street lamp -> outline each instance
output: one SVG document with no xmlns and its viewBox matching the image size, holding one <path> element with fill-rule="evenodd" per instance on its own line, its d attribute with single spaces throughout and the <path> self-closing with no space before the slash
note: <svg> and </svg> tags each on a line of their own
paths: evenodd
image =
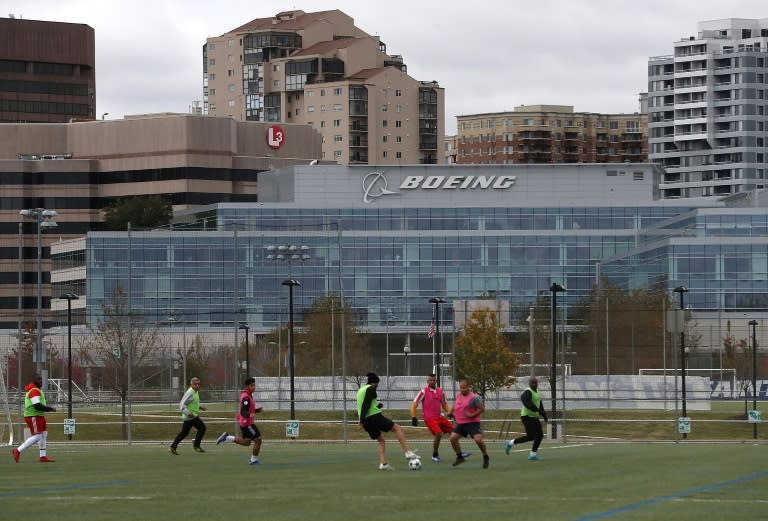
<svg viewBox="0 0 768 521">
<path fill-rule="evenodd" d="M 442 339 L 440 332 L 440 304 L 444 303 L 447 301 L 440 297 L 434 297 L 429 299 L 429 302 L 435 304 L 435 323 L 436 327 L 435 332 L 437 339 L 435 343 L 436 347 L 436 367 L 435 371 L 437 386 L 440 387 L 441 363 Z"/>
<path fill-rule="evenodd" d="M 684 314 L 681 322 L 680 338 L 681 360 L 681 380 L 682 416 L 687 418 L 686 386 L 686 356 L 685 343 L 684 320 Z M 687 287 L 683 286 L 678 286 L 672 291 L 679 294 L 681 315 L 685 313 L 684 298 L 684 294 L 689 291 Z M 682 437 L 687 439 L 687 433 L 683 433 Z"/>
<path fill-rule="evenodd" d="M 389 382 L 390 378 L 389 359 L 390 355 L 389 346 L 389 328 L 390 322 L 394 317 L 391 309 L 385 309 L 386 316 L 385 329 L 385 339 L 386 361 L 386 374 L 387 392 L 389 395 Z"/>
<path fill-rule="evenodd" d="M 72 419 L 72 353 L 71 348 L 72 340 L 71 336 L 72 318 L 72 313 L 71 315 L 72 308 L 71 301 L 79 299 L 78 295 L 71 293 L 67 293 L 60 296 L 59 299 L 63 300 L 67 300 L 67 312 L 68 334 L 67 348 L 68 366 L 68 408 L 67 406 L 68 414 L 68 419 Z M 68 439 L 72 440 L 72 434 L 68 434 Z"/>
<path fill-rule="evenodd" d="M 37 300 L 36 311 L 37 333 L 35 352 L 36 373 L 42 374 L 42 364 L 45 357 L 43 351 L 42 336 L 43 338 L 42 323 L 42 246 L 41 235 L 43 231 L 55 228 L 57 227 L 57 223 L 51 220 L 58 214 L 53 210 L 49 210 L 43 208 L 25 209 L 20 211 L 19 215 L 26 219 L 37 222 L 36 242 L 37 252 Z"/>
<path fill-rule="evenodd" d="M 557 416 L 556 387 L 556 367 L 558 340 L 556 327 L 557 319 L 557 293 L 567 291 L 567 289 L 557 283 L 553 282 L 550 288 L 552 294 L 551 305 L 551 336 L 552 352 L 550 380 L 551 392 L 552 414 L 553 421 L 551 425 L 551 429 L 552 439 L 557 439 L 557 424 L 556 420 Z"/>
<path fill-rule="evenodd" d="M 748 323 L 752 328 L 752 384 L 753 406 L 753 410 L 757 410 L 757 403 L 756 398 L 757 398 L 756 375 L 757 358 L 756 327 L 758 323 L 756 320 L 752 320 Z M 757 423 L 753 423 L 753 439 L 757 439 Z"/>
<path fill-rule="evenodd" d="M 403 347 L 403 351 L 405 359 L 405 366 L 406 376 L 410 376 L 410 369 L 409 360 L 408 356 L 411 350 L 409 345 L 405 344 Z"/>
<path fill-rule="evenodd" d="M 295 397 L 294 374 L 294 319 L 293 296 L 293 287 L 301 285 L 299 281 L 295 279 L 287 279 L 282 282 L 282 285 L 289 287 L 289 318 L 288 337 L 289 359 L 289 369 L 290 389 L 289 394 L 290 402 L 290 419 L 295 421 Z"/>
<path fill-rule="evenodd" d="M 240 324 L 239 329 L 245 330 L 245 359 L 246 379 L 251 377 L 250 369 L 249 346 L 249 331 L 250 327 L 246 324 Z"/>
</svg>

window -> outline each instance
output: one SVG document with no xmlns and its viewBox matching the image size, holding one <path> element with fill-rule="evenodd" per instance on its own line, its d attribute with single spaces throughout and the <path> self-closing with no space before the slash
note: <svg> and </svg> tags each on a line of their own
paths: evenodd
<svg viewBox="0 0 768 521">
<path fill-rule="evenodd" d="M 314 97 L 315 93 L 315 91 L 314 90 L 311 90 L 307 91 L 307 96 L 310 97 Z"/>
<path fill-rule="evenodd" d="M 325 89 L 320 89 L 320 96 L 325 96 Z"/>
<path fill-rule="evenodd" d="M 334 158 L 337 159 L 341 157 L 342 153 L 342 151 L 341 150 L 338 150 L 334 151 Z"/>
<path fill-rule="evenodd" d="M 400 159 L 401 157 L 402 159 L 402 152 L 398 152 L 400 151 L 396 152 L 396 158 Z"/>
<path fill-rule="evenodd" d="M 400 113 L 402 110 L 400 103 L 395 106 L 395 112 Z"/>
<path fill-rule="evenodd" d="M 343 140 L 343 136 L 341 135 L 334 135 L 334 142 L 342 142 Z"/>
<path fill-rule="evenodd" d="M 297 117 L 300 113 L 301 108 L 300 110 L 300 108 L 296 108 L 295 110 L 295 114 Z"/>
<path fill-rule="evenodd" d="M 523 119 L 523 125 L 526 126 L 530 126 L 534 125 L 534 120 L 529 118 L 525 118 L 527 119 Z"/>
<path fill-rule="evenodd" d="M 326 126 L 326 122 L 325 121 L 321 121 L 320 123 L 320 127 L 323 128 L 327 127 Z"/>
<path fill-rule="evenodd" d="M 214 79 L 215 81 L 216 77 L 215 73 L 209 73 L 209 80 L 213 81 Z"/>
<path fill-rule="evenodd" d="M 216 89 L 214 88 L 209 88 L 209 92 L 211 96 L 217 95 L 216 94 Z"/>
<path fill-rule="evenodd" d="M 619 128 L 619 122 L 617 121 L 611 121 L 609 124 L 609 128 L 614 130 Z"/>
<path fill-rule="evenodd" d="M 210 43 L 208 46 L 208 50 L 210 51 L 214 51 L 215 49 L 215 43 Z"/>
<path fill-rule="evenodd" d="M 396 120 L 396 125 L 395 123 L 396 128 L 401 128 L 402 126 L 402 121 L 400 120 Z"/>
<path fill-rule="evenodd" d="M 279 72 L 280 70 L 280 65 L 278 64 L 273 64 L 272 70 L 274 71 L 272 72 Z"/>
<path fill-rule="evenodd" d="M 233 84 L 229 84 L 227 88 L 228 92 L 235 92 L 235 85 Z"/>
<path fill-rule="evenodd" d="M 216 58 L 210 58 L 209 61 L 209 65 L 214 66 L 216 64 L 215 59 Z"/>
<path fill-rule="evenodd" d="M 402 143 L 402 137 L 400 136 L 396 136 L 395 141 L 397 143 Z"/>
<path fill-rule="evenodd" d="M 382 141 L 383 143 L 387 143 L 388 141 L 388 137 L 389 136 L 386 135 L 382 136 Z"/>
<path fill-rule="evenodd" d="M 228 100 L 227 104 L 229 108 L 234 107 L 235 107 L 235 100 Z"/>
<path fill-rule="evenodd" d="M 325 112 L 326 110 L 326 106 L 323 104 L 321 104 L 320 108 L 321 112 Z"/>
<path fill-rule="evenodd" d="M 382 90 L 382 95 L 386 97 L 387 95 L 388 97 L 388 88 L 387 90 L 386 88 Z"/>
<path fill-rule="evenodd" d="M 341 120 L 337 119 L 335 120 L 333 120 L 333 126 L 336 127 L 340 127 L 341 125 Z"/>
<path fill-rule="evenodd" d="M 333 111 L 341 111 L 342 109 L 342 104 L 334 104 L 333 107 Z"/>
<path fill-rule="evenodd" d="M 388 121 L 386 120 L 382 120 L 382 127 L 387 127 L 388 125 Z"/>
<path fill-rule="evenodd" d="M 388 152 L 387 151 L 383 151 L 383 158 L 387 158 L 388 154 Z"/>
<path fill-rule="evenodd" d="M 230 47 L 234 45 L 234 40 L 232 39 L 227 39 L 227 46 Z"/>
<path fill-rule="evenodd" d="M 382 110 L 383 112 L 387 112 L 388 111 L 388 107 L 387 104 L 383 104 L 382 106 Z"/>
<path fill-rule="evenodd" d="M 230 77 L 234 76 L 234 69 L 228 69 L 227 72 L 228 77 Z"/>
<path fill-rule="evenodd" d="M 395 96 L 398 97 L 402 96 L 402 91 L 398 89 L 395 92 Z"/>
<path fill-rule="evenodd" d="M 340 95 L 342 95 L 342 88 L 338 87 L 333 89 L 333 94 L 337 96 Z"/>
<path fill-rule="evenodd" d="M 234 61 L 233 56 L 234 55 L 230 54 L 228 56 L 228 60 L 229 62 L 233 62 Z"/>
<path fill-rule="evenodd" d="M 279 88 L 280 86 L 280 80 L 273 80 L 273 87 L 275 88 Z"/>
<path fill-rule="evenodd" d="M 311 105 L 307 107 L 307 111 L 310 112 L 315 112 L 315 107 L 312 105 Z"/>
</svg>

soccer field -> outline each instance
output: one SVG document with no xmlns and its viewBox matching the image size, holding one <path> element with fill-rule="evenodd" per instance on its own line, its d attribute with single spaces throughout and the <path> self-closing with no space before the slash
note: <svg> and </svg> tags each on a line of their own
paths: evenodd
<svg viewBox="0 0 768 521">
<path fill-rule="evenodd" d="M 465 464 L 454 468 L 447 439 L 442 447 L 443 463 L 430 462 L 430 445 L 418 444 L 424 463 L 422 471 L 409 471 L 396 442 L 387 441 L 388 459 L 397 469 L 393 472 L 378 471 L 375 443 L 273 443 L 265 439 L 259 467 L 246 464 L 251 449 L 230 444 L 204 443 L 206 454 L 194 453 L 188 440 L 179 447 L 180 456 L 168 454 L 167 445 L 99 446 L 54 444 L 48 451 L 57 463 L 38 464 L 36 446 L 25 452 L 17 465 L 6 447 L 0 459 L 0 520 L 45 519 L 60 521 L 169 521 L 187 519 L 216 520 L 238 519 L 339 521 L 357 518 L 369 520 L 478 519 L 519 520 L 641 520 L 764 519 L 768 510 L 768 456 L 765 445 L 695 443 L 542 445 L 540 462 L 527 461 L 528 446 L 505 455 L 501 443 L 489 443 L 490 469 L 482 470 L 478 448 L 464 441 L 463 447 L 474 452 Z"/>
</svg>

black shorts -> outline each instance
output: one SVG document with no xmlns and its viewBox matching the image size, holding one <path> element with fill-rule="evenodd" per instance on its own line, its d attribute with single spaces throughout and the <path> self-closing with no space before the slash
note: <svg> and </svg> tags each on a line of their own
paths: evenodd
<svg viewBox="0 0 768 521">
<path fill-rule="evenodd" d="M 378 413 L 368 417 L 363 422 L 363 427 L 369 435 L 371 439 L 377 440 L 382 432 L 388 432 L 392 430 L 395 425 L 393 421 L 382 414 Z"/>
<path fill-rule="evenodd" d="M 457 423 L 454 428 L 453 432 L 463 437 L 470 437 L 474 438 L 474 436 L 482 434 L 481 426 L 480 422 L 471 422 L 462 424 Z"/>
<path fill-rule="evenodd" d="M 259 429 L 257 428 L 255 424 L 253 424 L 247 427 L 241 427 L 241 431 L 243 439 L 253 440 L 258 440 L 261 436 Z"/>
</svg>

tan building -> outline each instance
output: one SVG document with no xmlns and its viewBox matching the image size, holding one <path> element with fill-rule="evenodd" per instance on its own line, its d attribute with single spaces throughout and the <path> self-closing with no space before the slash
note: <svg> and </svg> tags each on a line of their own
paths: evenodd
<svg viewBox="0 0 768 521">
<path fill-rule="evenodd" d="M 323 140 L 320 159 L 346 164 L 435 164 L 441 162 L 439 146 L 444 136 L 444 91 L 435 81 L 417 81 L 408 75 L 402 56 L 386 54 L 386 46 L 377 36 L 369 35 L 355 26 L 352 18 L 338 10 L 309 13 L 296 10 L 279 13 L 271 18 L 256 19 L 223 35 L 207 39 L 203 52 L 204 64 L 204 112 L 210 115 L 229 116 L 239 120 L 310 124 L 322 134 Z"/>
<path fill-rule="evenodd" d="M 457 162 L 458 146 L 458 142 L 457 135 L 452 135 L 448 136 L 445 136 L 443 141 L 444 145 L 443 156 L 443 164 L 454 164 Z"/>
<path fill-rule="evenodd" d="M 646 162 L 648 157 L 647 140 L 647 115 L 645 109 L 646 94 L 641 94 L 640 111 L 633 114 L 609 114 L 574 112 L 573 106 L 561 105 L 524 105 L 515 107 L 513 112 L 477 114 L 457 116 L 457 164 L 565 163 L 610 163 L 631 161 L 637 163 Z"/>
<path fill-rule="evenodd" d="M 158 117 L 140 116 L 117 120 L 72 123 L 0 124 L 0 321 L 0 329 L 16 329 L 19 302 L 24 323 L 34 322 L 37 308 L 37 253 L 38 223 L 36 218 L 26 219 L 19 213 L 23 210 L 52 210 L 57 214 L 48 222 L 57 223 L 41 236 L 42 307 L 47 319 L 51 295 L 49 285 L 49 244 L 101 229 L 102 209 L 118 199 L 138 195 L 156 194 L 171 202 L 177 211 L 192 206 L 228 202 L 257 202 L 257 181 L 260 172 L 297 164 L 308 164 L 321 153 L 321 137 L 307 125 L 281 125 L 280 147 L 269 146 L 274 133 L 270 124 L 190 115 L 163 115 Z M 75 293 L 82 294 L 83 288 L 71 288 Z"/>
</svg>

